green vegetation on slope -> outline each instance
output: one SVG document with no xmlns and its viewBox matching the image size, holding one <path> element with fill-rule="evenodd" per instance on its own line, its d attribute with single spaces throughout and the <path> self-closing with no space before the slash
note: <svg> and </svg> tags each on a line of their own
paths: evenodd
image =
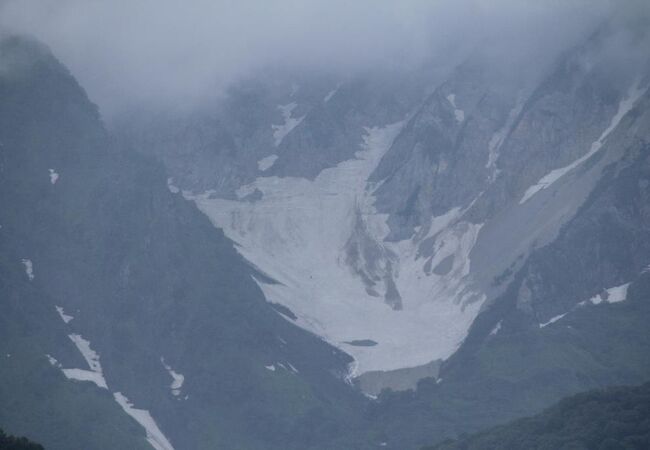
<svg viewBox="0 0 650 450">
<path fill-rule="evenodd" d="M 41 445 L 31 442 L 27 438 L 23 437 L 16 437 L 5 434 L 1 428 L 0 431 L 0 450 L 43 450 L 43 447 Z"/>
<path fill-rule="evenodd" d="M 575 449 L 650 449 L 650 382 L 638 387 L 621 387 L 590 391 L 567 398 L 542 413 L 532 417 L 526 418 L 454 441 L 447 441 L 430 448 L 437 450 L 482 450 L 515 449 Z"/>
</svg>

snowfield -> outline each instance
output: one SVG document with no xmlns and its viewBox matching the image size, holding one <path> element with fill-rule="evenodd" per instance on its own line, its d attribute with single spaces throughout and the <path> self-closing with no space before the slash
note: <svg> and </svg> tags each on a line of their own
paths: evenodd
<svg viewBox="0 0 650 450">
<path fill-rule="evenodd" d="M 134 419 L 145 429 L 147 441 L 156 450 L 175 450 L 172 445 L 162 432 L 148 410 L 136 409 L 126 396 L 119 392 L 114 392 L 114 398 L 124 411 Z"/>
<path fill-rule="evenodd" d="M 51 184 L 53 185 L 57 182 L 59 178 L 59 174 L 53 169 L 49 169 L 49 175 Z"/>
<path fill-rule="evenodd" d="M 60 306 L 55 306 L 55 308 L 58 314 L 64 323 L 68 324 L 71 320 L 75 319 L 73 318 L 75 317 L 65 313 L 64 309 Z"/>
<path fill-rule="evenodd" d="M 258 168 L 258 170 L 263 171 L 270 169 L 278 158 L 278 155 L 273 154 L 261 159 L 257 162 Z"/>
<path fill-rule="evenodd" d="M 170 385 L 170 389 L 173 395 L 176 396 L 180 395 L 182 386 L 183 386 L 185 380 L 185 376 L 173 370 L 165 361 L 163 357 L 161 357 L 161 362 L 163 366 L 167 371 L 173 380 Z"/>
<path fill-rule="evenodd" d="M 298 105 L 294 102 L 287 104 L 278 106 L 278 108 L 281 112 L 284 120 L 284 123 L 280 125 L 272 125 L 274 144 L 276 147 L 280 145 L 285 136 L 301 123 L 304 117 L 296 118 L 292 117 L 292 112 Z"/>
<path fill-rule="evenodd" d="M 61 369 L 66 378 L 73 380 L 80 381 L 89 381 L 95 384 L 99 387 L 104 389 L 108 389 L 106 381 L 101 373 L 83 369 L 70 368 L 68 369 Z"/>
<path fill-rule="evenodd" d="M 57 359 L 48 354 L 45 355 L 51 365 L 61 370 L 66 378 L 78 381 L 89 381 L 101 388 L 109 390 L 103 374 L 99 356 L 90 346 L 90 342 L 77 334 L 72 334 L 68 336 L 76 346 L 90 367 L 90 370 L 74 368 L 64 369 Z M 149 412 L 143 409 L 136 409 L 132 403 L 120 392 L 114 392 L 113 398 L 129 416 L 136 420 L 145 430 L 148 443 L 156 450 L 175 450 L 172 445 L 162 432 Z M 161 357 L 161 361 L 172 377 L 173 381 L 170 387 L 174 395 L 179 395 L 184 379 L 182 375 L 178 374 L 165 364 Z"/>
<path fill-rule="evenodd" d="M 61 369 L 67 378 L 79 381 L 89 381 L 94 383 L 101 388 L 108 389 L 108 388 L 105 378 L 104 378 L 99 356 L 90 346 L 90 342 L 78 334 L 72 334 L 68 336 L 75 345 L 86 361 L 90 369 L 91 370 L 79 369 L 75 368 L 69 369 Z"/>
<path fill-rule="evenodd" d="M 606 289 L 602 292 L 592 297 L 588 300 L 582 301 L 576 305 L 570 310 L 562 314 L 555 316 L 545 323 L 540 323 L 538 327 L 543 328 L 563 318 L 568 314 L 581 308 L 590 305 L 598 305 L 603 303 L 608 304 L 618 303 L 627 300 L 627 293 L 630 283 L 626 283 L 621 285 Z"/>
<path fill-rule="evenodd" d="M 28 277 L 29 281 L 33 281 L 35 277 L 33 268 L 33 264 L 31 260 L 29 259 L 22 259 L 21 262 L 24 265 L 25 269 L 26 276 Z"/>
<path fill-rule="evenodd" d="M 455 99 L 456 98 L 455 94 L 451 94 L 446 97 L 446 98 L 451 105 L 454 109 L 454 115 L 456 119 L 459 123 L 463 122 L 465 119 L 465 114 L 463 110 L 458 109 Z"/>
<path fill-rule="evenodd" d="M 313 181 L 301 178 L 262 177 L 240 189 L 239 198 L 256 189 L 262 193 L 262 198 L 253 202 L 215 198 L 212 191 L 197 195 L 183 193 L 238 245 L 237 250 L 248 260 L 277 283 L 268 284 L 256 279 L 268 301 L 287 306 L 298 318 L 296 323 L 356 358 L 350 372 L 351 377 L 370 371 L 413 367 L 449 357 L 459 347 L 486 297 L 480 293 L 472 292 L 467 288 L 470 265 L 469 257 L 482 225 L 463 221 L 461 208 L 455 208 L 440 217 L 434 218 L 411 239 L 400 242 L 383 242 L 388 230 L 385 217 L 374 209 L 373 187 L 367 180 L 401 129 L 404 121 L 384 127 L 367 128 L 362 149 L 352 159 L 322 171 Z M 378 344 L 370 347 L 356 346 L 345 343 L 359 340 L 372 340 Z M 420 254 L 421 245 L 426 239 L 433 255 L 426 257 Z"/>
<path fill-rule="evenodd" d="M 328 93 L 324 98 L 323 101 L 325 103 L 329 102 L 329 101 L 338 91 L 339 87 L 337 85 L 337 87 L 329 92 Z"/>
<path fill-rule="evenodd" d="M 608 303 L 616 303 L 624 301 L 627 299 L 627 293 L 630 283 L 627 283 L 622 285 L 610 288 L 606 290 L 603 293 L 596 295 L 589 300 L 592 304 L 596 305 L 603 302 Z"/>
<path fill-rule="evenodd" d="M 548 321 L 544 323 L 540 323 L 538 327 L 543 328 L 547 326 L 556 322 L 564 317 L 568 314 L 568 312 L 553 317 Z"/>
</svg>

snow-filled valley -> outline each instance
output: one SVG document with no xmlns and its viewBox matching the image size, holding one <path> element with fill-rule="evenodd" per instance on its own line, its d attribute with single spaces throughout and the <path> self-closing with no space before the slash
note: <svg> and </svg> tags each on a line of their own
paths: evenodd
<svg viewBox="0 0 650 450">
<path fill-rule="evenodd" d="M 458 348 L 478 312 L 485 297 L 468 289 L 469 255 L 482 225 L 462 221 L 462 209 L 455 208 L 432 220 L 427 227 L 420 227 L 414 238 L 398 242 L 385 242 L 384 238 L 388 233 L 385 216 L 376 212 L 372 192 L 375 187 L 366 181 L 403 126 L 403 121 L 384 127 L 366 129 L 363 147 L 353 159 L 324 170 L 312 181 L 301 178 L 263 177 L 239 189 L 238 200 L 217 198 L 211 191 L 196 195 L 184 191 L 212 221 L 237 243 L 239 252 L 273 282 L 260 277 L 257 281 L 269 302 L 280 304 L 290 309 L 297 317 L 298 324 L 355 357 L 351 377 L 370 371 L 384 371 L 417 366 L 448 357 Z M 420 244 L 427 240 L 433 253 L 424 257 L 419 250 Z M 262 194 L 260 200 L 249 200 L 246 195 L 258 191 Z M 356 345 L 355 341 L 374 341 L 375 345 Z"/>
</svg>

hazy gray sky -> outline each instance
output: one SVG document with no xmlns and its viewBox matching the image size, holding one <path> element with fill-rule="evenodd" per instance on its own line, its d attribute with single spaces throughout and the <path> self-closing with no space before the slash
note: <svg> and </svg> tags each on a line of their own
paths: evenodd
<svg viewBox="0 0 650 450">
<path fill-rule="evenodd" d="M 0 26 L 14 31 L 32 34 L 47 43 L 80 81 L 106 114 L 130 102 L 176 103 L 193 101 L 205 95 L 214 95 L 239 77 L 265 65 L 312 68 L 345 73 L 391 65 L 411 66 L 427 59 L 444 58 L 445 52 L 480 42 L 495 41 L 495 54 L 534 55 L 538 58 L 555 52 L 601 18 L 609 2 L 604 0 L 230 0 L 0 0 Z"/>
</svg>

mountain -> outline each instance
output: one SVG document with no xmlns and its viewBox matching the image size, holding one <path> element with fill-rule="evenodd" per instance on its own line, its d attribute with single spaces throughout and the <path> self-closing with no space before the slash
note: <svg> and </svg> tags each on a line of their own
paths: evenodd
<svg viewBox="0 0 650 450">
<path fill-rule="evenodd" d="M 428 426 L 431 442 L 446 434 L 474 430 L 536 412 L 567 395 L 591 388 L 621 383 L 642 383 L 648 372 L 647 334 L 649 276 L 643 246 L 647 240 L 647 221 L 643 219 L 647 207 L 648 147 L 642 140 L 631 139 L 626 158 L 609 167 L 577 216 L 564 226 L 555 242 L 533 252 L 506 291 L 492 306 L 479 315 L 461 349 L 441 366 L 439 382 L 422 381 L 416 392 L 388 394 L 377 407 L 373 421 L 387 427 L 411 445 L 424 445 L 416 433 Z M 542 311 L 560 297 L 557 292 L 558 286 L 574 286 L 576 294 L 542 317 Z M 395 422 L 395 410 L 401 411 L 400 420 Z"/>
<path fill-rule="evenodd" d="M 390 394 L 383 398 L 373 419 L 381 430 L 391 429 L 389 435 L 400 435 L 404 446 L 425 446 L 418 434 L 428 425 L 431 443 L 448 434 L 459 434 L 534 413 L 563 397 L 587 389 L 616 384 L 637 384 L 646 381 L 648 370 L 648 276 L 648 184 L 649 154 L 648 90 L 639 93 L 635 84 L 617 100 L 601 98 L 608 85 L 588 86 L 607 79 L 595 63 L 584 77 L 569 70 L 582 52 L 597 44 L 610 30 L 603 28 L 584 46 L 566 54 L 553 72 L 531 97 L 509 138 L 502 144 L 500 162 L 514 144 L 522 153 L 542 147 L 534 142 L 549 138 L 557 149 L 565 141 L 544 128 L 544 117 L 550 118 L 552 131 L 563 112 L 550 106 L 569 104 L 573 114 L 586 99 L 596 102 L 586 109 L 591 113 L 610 110 L 601 120 L 604 131 L 561 132 L 565 135 L 586 139 L 585 153 L 568 164 L 556 157 L 532 156 L 511 170 L 503 159 L 503 172 L 512 171 L 512 181 L 503 180 L 492 203 L 505 202 L 505 193 L 510 193 L 509 207 L 495 213 L 492 205 L 487 211 L 496 227 L 485 224 L 470 257 L 474 268 L 480 269 L 482 250 L 496 244 L 489 253 L 484 254 L 486 267 L 500 267 L 509 250 L 516 250 L 509 266 L 492 279 L 488 289 L 497 295 L 486 303 L 472 324 L 459 350 L 442 364 L 437 381 L 424 380 L 415 392 Z M 531 176 L 532 183 L 515 181 L 541 163 L 549 165 Z M 532 128 L 540 131 L 527 135 L 531 142 L 521 145 L 519 135 Z M 485 213 L 479 199 L 470 215 Z M 568 72 L 575 85 L 558 84 Z M 503 237 L 525 237 L 525 241 L 508 243 Z M 580 124 L 580 118 L 571 115 L 569 125 Z M 645 71 L 640 85 L 649 79 Z M 533 180 L 553 180 L 547 184 Z M 400 420 L 394 420 L 398 409 Z"/>
<path fill-rule="evenodd" d="M 648 18 L 618 13 L 549 61 L 520 70 L 497 63 L 487 41 L 456 65 L 427 63 L 415 70 L 388 70 L 351 76 L 267 71 L 234 84 L 223 98 L 209 100 L 191 111 L 135 109 L 104 122 L 80 85 L 46 47 L 24 36 L 0 39 L 0 277 L 2 314 L 0 322 L 0 425 L 12 433 L 29 436 L 49 448 L 264 449 L 413 449 L 539 412 L 567 395 L 602 386 L 643 383 L 649 378 L 650 210 L 650 72 Z"/>
<path fill-rule="evenodd" d="M 426 67 L 409 74 L 372 74 L 349 80 L 250 81 L 234 88 L 222 105 L 184 118 L 181 132 L 169 131 L 168 122 L 149 115 L 146 119 L 117 121 L 116 134 L 126 141 L 136 141 L 142 151 L 162 157 L 176 187 L 234 241 L 240 254 L 269 278 L 257 280 L 268 301 L 282 306 L 297 324 L 351 355 L 356 360 L 350 374 L 368 395 L 376 395 L 384 388 L 414 388 L 418 378 L 438 375 L 439 367 L 461 348 L 477 318 L 495 306 L 535 251 L 555 242 L 561 230 L 574 219 L 608 167 L 622 158 L 632 138 L 644 139 L 643 113 L 648 93 L 647 18 L 620 14 L 608 19 L 576 46 L 565 49 L 552 63 L 518 73 L 496 64 L 489 46 L 479 48 L 450 72 L 433 72 Z M 575 303 L 631 280 L 620 277 L 610 285 L 558 287 L 549 301 L 535 311 L 540 324 L 565 311 L 558 303 Z M 638 58 L 627 71 L 617 69 L 621 63 L 616 44 Z M 161 134 L 165 142 L 183 142 L 175 150 L 159 144 Z M 206 167 L 216 175 L 212 181 L 196 172 Z M 211 120 L 219 134 L 206 134 L 206 122 Z M 229 123 L 239 116 L 238 127 Z"/>
<path fill-rule="evenodd" d="M 193 205 L 168 189 L 164 168 L 154 161 L 115 145 L 104 129 L 96 109 L 70 74 L 43 46 L 23 38 L 5 38 L 0 47 L 0 57 L 8 68 L 0 79 L 2 163 L 0 234 L 2 253 L 2 346 L 0 423 L 10 431 L 30 436 L 52 449 L 93 448 L 149 448 L 148 442 L 156 448 L 308 448 L 355 418 L 347 415 L 363 398 L 342 380 L 350 358 L 281 318 L 252 280 L 257 272 L 238 255 L 233 246 Z"/>
<path fill-rule="evenodd" d="M 650 413 L 650 384 L 645 384 L 639 387 L 623 387 L 592 391 L 567 398 L 540 414 L 530 418 L 521 419 L 509 424 L 491 429 L 459 440 L 446 442 L 430 448 L 441 450 L 463 449 L 467 450 L 510 449 L 520 448 L 537 449 L 573 448 L 577 449 L 632 448 L 641 449 L 650 446 L 650 427 L 647 420 Z"/>
<path fill-rule="evenodd" d="M 646 247 L 648 95 L 649 75 L 647 19 L 619 14 L 599 25 L 577 45 L 565 49 L 551 64 L 513 74 L 508 67 L 496 67 L 488 48 L 479 48 L 449 73 L 428 74 L 424 69 L 415 78 L 428 82 L 382 85 L 383 74 L 367 80 L 330 80 L 331 91 L 314 104 L 324 90 L 320 83 L 301 82 L 297 90 L 266 85 L 259 99 L 265 106 L 272 96 L 277 104 L 276 114 L 258 122 L 255 135 L 267 138 L 241 144 L 245 155 L 255 149 L 256 159 L 239 159 L 226 170 L 249 175 L 230 190 L 186 172 L 185 167 L 208 167 L 227 150 L 209 138 L 195 150 L 200 120 L 190 117 L 183 128 L 184 149 L 174 157 L 161 154 L 177 188 L 236 243 L 238 252 L 267 277 L 256 279 L 269 302 L 282 305 L 286 317 L 354 357 L 349 377 L 371 398 L 386 388 L 404 392 L 386 392 L 363 413 L 366 426 L 389 448 L 414 448 L 447 436 L 534 413 L 569 394 L 608 384 L 641 383 L 648 378 L 645 277 L 650 258 Z M 251 118 L 255 107 L 239 98 L 253 89 L 245 84 L 234 89 L 219 116 L 234 117 L 244 109 Z M 303 157 L 291 148 L 298 143 L 303 150 L 337 155 L 314 176 Z M 142 151 L 160 155 L 158 147 L 146 140 L 167 127 L 152 120 L 137 133 Z M 353 135 L 347 159 L 329 146 L 341 129 Z M 385 115 L 382 104 L 367 98 L 386 99 L 399 114 Z M 633 65 L 620 59 L 619 46 L 638 58 Z M 126 131 L 118 124 L 116 134 L 133 139 L 133 120 Z M 279 142 L 272 133 L 279 129 L 290 131 Z M 344 124 L 335 127 L 327 117 L 335 117 Z M 233 137 L 232 158 L 240 153 Z"/>
</svg>

